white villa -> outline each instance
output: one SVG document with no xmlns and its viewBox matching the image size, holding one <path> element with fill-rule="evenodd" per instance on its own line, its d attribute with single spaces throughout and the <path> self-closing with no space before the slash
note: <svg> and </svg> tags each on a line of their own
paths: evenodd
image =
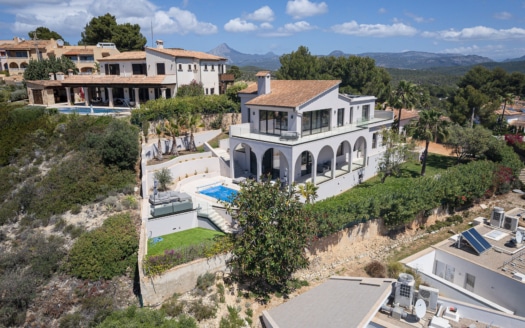
<svg viewBox="0 0 525 328">
<path fill-rule="evenodd" d="M 102 104 L 112 107 L 120 105 L 138 107 L 146 101 L 161 98 L 174 98 L 179 86 L 189 84 L 193 81 L 202 83 L 205 93 L 210 95 L 224 93 L 226 83 L 233 83 L 233 74 L 226 74 L 226 59 L 216 56 L 201 52 L 179 49 L 163 48 L 163 42 L 159 40 L 156 48 L 145 47 L 145 51 L 134 51 L 114 54 L 98 59 L 100 74 L 79 75 L 67 74 L 57 74 L 56 80 L 34 81 L 27 81 L 29 100 L 31 104 L 41 104 L 49 106 L 59 102 L 84 102 L 86 106 Z"/>
<path fill-rule="evenodd" d="M 240 91 L 242 124 L 230 126 L 230 174 L 231 178 L 250 177 L 259 178 L 269 174 L 272 179 L 279 179 L 288 183 L 303 183 L 310 181 L 318 186 L 318 199 L 323 199 L 340 193 L 377 174 L 377 164 L 384 149 L 381 140 L 381 129 L 391 127 L 393 120 L 393 112 L 374 110 L 376 97 L 370 96 L 352 96 L 338 93 L 340 80 L 272 80 L 269 72 L 258 72 L 257 82 Z"/>
</svg>

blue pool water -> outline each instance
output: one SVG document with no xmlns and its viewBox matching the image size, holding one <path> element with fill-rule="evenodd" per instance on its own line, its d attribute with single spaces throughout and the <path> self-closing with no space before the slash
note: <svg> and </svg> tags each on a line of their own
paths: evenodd
<svg viewBox="0 0 525 328">
<path fill-rule="evenodd" d="M 91 108 L 89 107 L 59 107 L 58 109 L 59 113 L 68 114 L 76 113 L 79 114 L 110 114 L 119 113 L 122 111 L 105 107 L 93 107 L 93 112 L 91 112 Z"/>
<path fill-rule="evenodd" d="M 220 186 L 216 186 L 205 189 L 200 191 L 200 193 L 217 199 L 223 201 L 227 202 L 231 202 L 236 196 L 238 192 L 238 191 L 235 190 L 224 186 L 222 185 L 218 185 Z"/>
</svg>

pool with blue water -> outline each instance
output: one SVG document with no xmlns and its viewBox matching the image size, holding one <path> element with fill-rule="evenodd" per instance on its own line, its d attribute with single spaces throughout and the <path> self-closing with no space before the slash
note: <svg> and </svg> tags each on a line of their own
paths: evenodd
<svg viewBox="0 0 525 328">
<path fill-rule="evenodd" d="M 89 114 L 93 115 L 108 114 L 112 114 L 121 113 L 122 111 L 123 110 L 114 109 L 106 107 L 91 107 L 93 108 L 87 107 L 59 107 L 58 109 L 59 113 L 68 114 L 73 114 L 73 113 L 85 115 Z"/>
<path fill-rule="evenodd" d="M 201 190 L 200 189 L 200 193 L 214 198 L 225 202 L 230 202 L 235 198 L 238 193 L 238 191 L 224 186 L 222 185 L 217 185 L 219 186 L 215 186 Z"/>
</svg>

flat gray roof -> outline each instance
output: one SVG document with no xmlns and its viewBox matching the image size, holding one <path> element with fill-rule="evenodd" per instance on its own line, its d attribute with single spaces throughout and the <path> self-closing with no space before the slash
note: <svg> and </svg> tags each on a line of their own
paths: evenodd
<svg viewBox="0 0 525 328">
<path fill-rule="evenodd" d="M 263 319 L 267 328 L 292 328 L 325 327 L 329 328 L 348 327 L 365 327 L 375 315 L 381 306 L 391 293 L 394 279 L 377 278 L 331 277 L 328 281 L 305 293 L 300 295 L 277 307 L 263 313 Z"/>
</svg>

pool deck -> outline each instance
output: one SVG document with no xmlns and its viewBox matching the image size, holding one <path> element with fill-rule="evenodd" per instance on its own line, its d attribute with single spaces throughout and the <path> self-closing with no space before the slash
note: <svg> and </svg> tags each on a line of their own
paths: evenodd
<svg viewBox="0 0 525 328">
<path fill-rule="evenodd" d="M 240 187 L 232 182 L 232 179 L 226 177 L 219 176 L 211 178 L 205 178 L 190 182 L 186 184 L 180 185 L 177 189 L 177 191 L 188 193 L 190 195 L 195 199 L 194 203 L 200 203 L 199 200 L 202 202 L 206 202 L 214 206 L 224 207 L 224 205 L 218 200 L 216 198 L 199 193 L 198 191 L 201 187 L 208 186 L 210 187 L 214 185 L 221 184 L 228 188 L 233 189 L 239 191 Z"/>
</svg>

